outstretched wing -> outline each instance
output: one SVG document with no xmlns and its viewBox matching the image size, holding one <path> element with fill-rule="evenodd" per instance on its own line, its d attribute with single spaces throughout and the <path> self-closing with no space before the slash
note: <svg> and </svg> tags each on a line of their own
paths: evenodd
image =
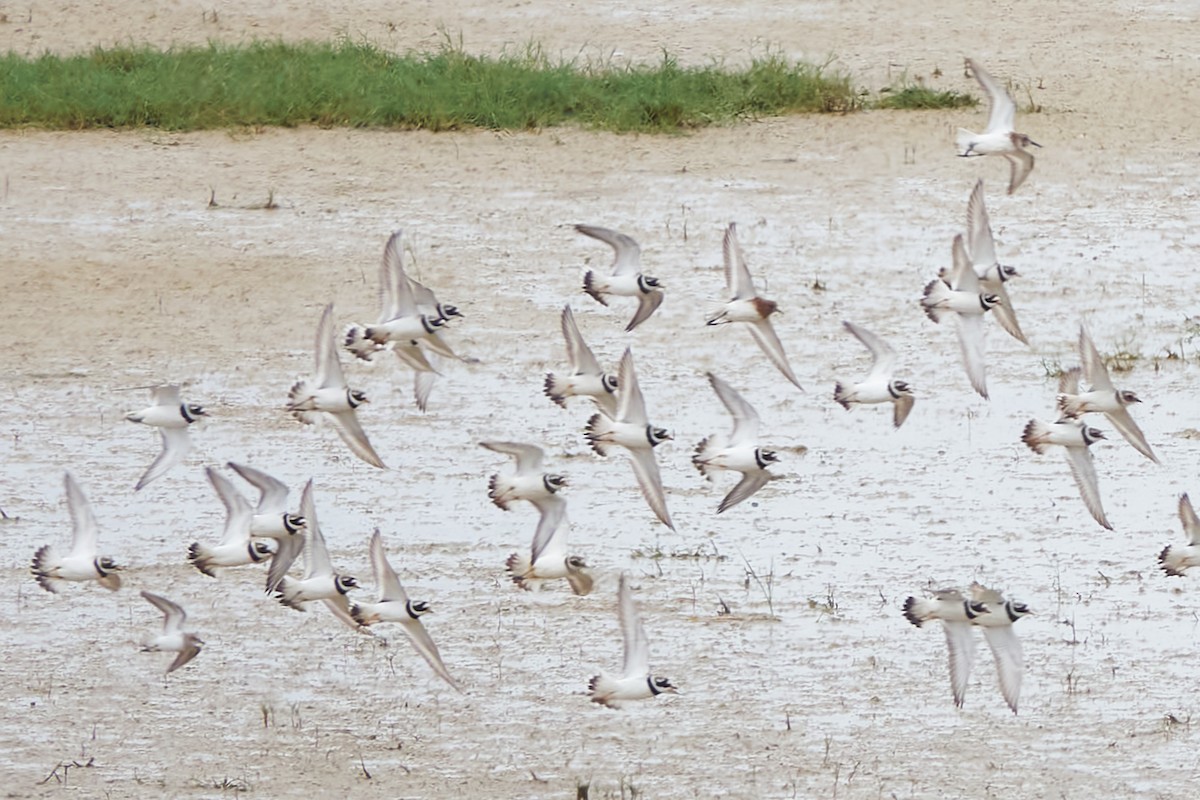
<svg viewBox="0 0 1200 800">
<path fill-rule="evenodd" d="M 452 687 L 461 692 L 459 685 L 453 680 L 445 666 L 437 647 L 422 623 L 416 619 L 403 623 L 403 628 L 414 648 L 426 661 L 434 672 Z"/>
<path fill-rule="evenodd" d="M 959 709 L 963 706 L 967 687 L 975 656 L 975 644 L 970 624 L 965 622 L 943 621 L 948 651 L 948 661 L 952 692 L 955 704 Z"/>
<path fill-rule="evenodd" d="M 228 461 L 227 466 L 256 488 L 260 494 L 258 503 L 255 511 L 259 514 L 281 514 L 287 511 L 287 498 L 290 490 L 283 482 L 264 472 L 255 468 Z"/>
<path fill-rule="evenodd" d="M 977 393 L 987 400 L 985 352 L 983 316 L 974 314 L 966 315 L 959 314 L 957 318 L 958 333 L 963 364 L 971 384 Z"/>
<path fill-rule="evenodd" d="M 573 372 L 579 374 L 601 374 L 601 370 L 593 352 L 583 339 L 576 322 L 570 304 L 564 306 L 561 317 L 561 327 L 566 345 L 568 360 Z"/>
<path fill-rule="evenodd" d="M 1025 180 L 1031 172 L 1034 166 L 1035 159 L 1033 155 L 1024 149 L 1019 148 L 1003 154 L 1010 164 L 1010 182 L 1007 194 L 1013 194 Z"/>
<path fill-rule="evenodd" d="M 364 430 L 358 420 L 356 410 L 350 410 L 334 413 L 329 413 L 328 417 L 342 440 L 360 459 L 377 468 L 387 468 L 372 446 Z"/>
<path fill-rule="evenodd" d="M 799 383 L 788 362 L 786 354 L 772 324 L 769 319 L 763 319 L 748 324 L 750 332 L 755 341 L 776 367 L 792 384 L 803 391 L 803 387 Z"/>
<path fill-rule="evenodd" d="M 159 427 L 162 448 L 159 454 L 136 484 L 135 491 L 139 490 L 158 478 L 185 459 L 191 447 L 190 435 L 187 428 L 177 428 Z"/>
<path fill-rule="evenodd" d="M 221 543 L 222 545 L 248 541 L 252 511 L 247 500 L 239 494 L 230 481 L 225 478 L 212 467 L 206 467 L 205 472 L 226 510 L 226 519 Z"/>
<path fill-rule="evenodd" d="M 736 234 L 736 223 L 730 223 L 727 228 L 723 240 L 723 254 L 725 278 L 728 291 L 733 300 L 742 300 L 752 298 L 757 294 Z"/>
<path fill-rule="evenodd" d="M 1073 446 L 1065 448 L 1072 474 L 1086 506 L 1096 521 L 1104 528 L 1112 530 L 1112 526 L 1107 519 L 1102 506 L 1098 485 L 1098 480 L 1089 446 Z"/>
<path fill-rule="evenodd" d="M 70 557 L 87 556 L 94 556 L 97 550 L 98 526 L 89 501 L 73 476 L 68 470 L 64 476 L 68 507 L 72 519 L 73 531 Z"/>
<path fill-rule="evenodd" d="M 640 294 L 638 308 L 625 329 L 626 332 L 631 332 L 654 313 L 662 303 L 665 295 L 659 288 Z"/>
<path fill-rule="evenodd" d="M 304 489 L 301 500 L 301 515 L 306 519 L 306 529 L 303 552 L 305 567 L 305 578 L 332 575 L 333 572 L 325 541 L 317 520 L 313 495 L 313 482 L 310 478 Z"/>
<path fill-rule="evenodd" d="M 408 597 L 395 572 L 388 561 L 379 529 L 376 529 L 370 542 L 369 550 L 371 563 L 377 589 L 379 602 L 392 602 L 407 603 Z"/>
<path fill-rule="evenodd" d="M 186 621 L 187 617 L 186 612 L 177 604 L 161 596 L 142 589 L 140 595 L 164 614 L 164 633 L 171 633 L 178 632 Z"/>
<path fill-rule="evenodd" d="M 318 325 L 315 338 L 315 358 L 316 362 L 315 383 L 320 388 L 345 388 L 346 384 L 337 351 L 337 342 L 332 313 L 334 304 L 330 303 L 325 307 Z"/>
<path fill-rule="evenodd" d="M 397 230 L 390 237 L 385 247 L 380 268 L 381 323 L 417 314 L 418 310 L 412 287 L 406 275 L 403 262 L 402 230 Z"/>
<path fill-rule="evenodd" d="M 1104 362 L 1097 350 L 1085 326 L 1080 325 L 1079 348 L 1084 377 L 1093 391 L 1115 391 Z"/>
<path fill-rule="evenodd" d="M 989 95 L 990 103 L 990 111 L 986 133 L 1009 132 L 1014 129 L 1015 114 L 1016 108 L 1015 104 L 1004 88 L 985 70 L 969 57 L 966 61 L 967 65 L 982 88 Z"/>
<path fill-rule="evenodd" d="M 513 442 L 488 441 L 480 443 L 482 447 L 504 455 L 510 456 L 515 460 L 516 472 L 522 475 L 532 474 L 540 470 L 543 462 L 544 454 L 541 448 L 534 445 Z"/>
<path fill-rule="evenodd" d="M 769 472 L 760 469 L 744 473 L 742 478 L 724 498 L 717 509 L 719 514 L 749 498 L 770 481 L 771 477 Z"/>
<path fill-rule="evenodd" d="M 618 614 L 624 642 L 624 657 L 623 676 L 627 678 L 649 675 L 649 650 L 648 641 L 626 574 L 621 574 L 618 591 Z"/>
<path fill-rule="evenodd" d="M 166 384 L 152 387 L 152 401 L 155 406 L 166 406 L 177 407 L 182 404 L 180 386 L 176 384 Z"/>
<path fill-rule="evenodd" d="M 644 400 L 637 379 L 631 349 L 627 348 L 619 364 L 618 379 L 618 407 L 617 414 L 620 421 L 638 425 L 644 425 L 648 424 Z"/>
<path fill-rule="evenodd" d="M 628 450 L 631 463 L 643 495 L 648 504 L 662 523 L 672 530 L 675 529 L 668 510 L 660 473 L 655 455 L 652 450 L 646 449 Z"/>
<path fill-rule="evenodd" d="M 995 250 L 994 240 L 984 200 L 984 181 L 979 178 L 970 196 L 967 208 L 967 244 L 971 261 L 978 270 L 981 266 L 985 272 L 998 262 Z"/>
<path fill-rule="evenodd" d="M 1189 542 L 1192 546 L 1200 545 L 1200 522 L 1189 498 L 1188 494 L 1184 493 L 1180 498 L 1179 505 L 1179 515 L 1186 535 L 1188 536 Z"/>
<path fill-rule="evenodd" d="M 755 409 L 735 390 L 724 381 L 710 372 L 707 376 L 714 391 L 733 418 L 734 425 L 730 440 L 732 447 L 754 441 L 757 437 L 760 421 Z"/>
<path fill-rule="evenodd" d="M 608 244 L 614 250 L 615 256 L 612 268 L 614 275 L 636 275 L 640 270 L 640 247 L 636 241 L 627 235 L 602 227 L 580 224 L 576 224 L 575 228 L 578 232 Z"/>
<path fill-rule="evenodd" d="M 868 377 L 868 381 L 881 380 L 887 381 L 893 373 L 897 357 L 893 348 L 877 335 L 848 321 L 843 321 L 844 328 L 851 333 L 870 351 L 873 360 L 871 369 Z"/>
<path fill-rule="evenodd" d="M 535 565 L 538 560 L 552 545 L 562 551 L 562 556 L 566 557 L 566 537 L 569 530 L 569 524 L 566 519 L 566 501 L 552 494 L 536 504 L 540 512 L 540 518 L 532 542 L 530 563 Z"/>
<path fill-rule="evenodd" d="M 1023 651 L 1019 640 L 1012 625 L 984 627 L 984 634 L 994 656 L 1001 693 L 1013 713 L 1017 712 L 1023 669 Z"/>
<path fill-rule="evenodd" d="M 1105 416 L 1130 444 L 1142 454 L 1156 463 L 1160 462 L 1151 449 L 1143 433 L 1126 408 L 1123 406 L 1114 411 L 1106 412 Z"/>
</svg>

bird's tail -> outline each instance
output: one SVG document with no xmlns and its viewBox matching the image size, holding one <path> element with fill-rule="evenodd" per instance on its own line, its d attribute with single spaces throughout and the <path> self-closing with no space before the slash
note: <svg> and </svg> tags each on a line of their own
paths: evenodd
<svg viewBox="0 0 1200 800">
<path fill-rule="evenodd" d="M 967 129 L 959 128 L 956 137 L 956 145 L 960 156 L 980 155 L 973 152 L 973 145 L 978 136 L 977 134 Z"/>
<path fill-rule="evenodd" d="M 1022 435 L 1022 441 L 1035 452 L 1042 455 L 1048 445 L 1048 438 L 1051 432 L 1048 426 L 1044 423 L 1035 419 L 1031 419 L 1027 424 Z"/>
<path fill-rule="evenodd" d="M 906 619 L 915 626 L 919 628 L 930 618 L 926 609 L 926 601 L 911 596 L 906 599 L 903 608 L 903 612 Z"/>
<path fill-rule="evenodd" d="M 314 424 L 320 415 L 311 408 L 313 394 L 306 380 L 298 380 L 289 391 L 289 400 L 287 408 L 297 420 L 305 424 Z"/>
<path fill-rule="evenodd" d="M 1183 576 L 1186 568 L 1184 553 L 1169 545 L 1163 549 L 1158 558 L 1161 567 L 1168 576 Z"/>
<path fill-rule="evenodd" d="M 696 469 L 707 479 L 712 480 L 714 470 L 708 465 L 708 458 L 716 451 L 720 449 L 715 441 L 716 437 L 710 436 L 699 442 L 694 449 L 694 454 L 692 458 L 692 462 Z"/>
<path fill-rule="evenodd" d="M 198 542 L 194 542 L 189 546 L 188 553 L 188 559 L 197 570 L 210 577 L 216 577 L 216 573 L 212 569 L 210 564 L 211 554 L 208 549 Z"/>
<path fill-rule="evenodd" d="M 604 673 L 600 673 L 589 678 L 588 687 L 590 699 L 594 702 L 604 705 L 609 705 L 611 695 L 616 691 L 617 687 L 616 681 L 612 678 Z"/>
<path fill-rule="evenodd" d="M 506 561 L 506 569 L 513 582 L 519 587 L 524 590 L 529 591 L 533 588 L 527 576 L 532 567 L 529 556 L 518 553 L 512 553 Z"/>
<path fill-rule="evenodd" d="M 44 545 L 36 551 L 31 563 L 31 570 L 38 584 L 47 591 L 57 593 L 57 586 L 58 582 L 53 576 L 51 564 L 57 560 L 55 551 L 51 545 Z"/>
<path fill-rule="evenodd" d="M 596 413 L 589 420 L 585 429 L 585 435 L 594 451 L 602 456 L 608 456 L 608 447 L 607 438 L 616 430 L 613 421 L 606 415 L 602 413 Z"/>
<path fill-rule="evenodd" d="M 921 305 L 930 319 L 936 323 L 940 323 L 945 315 L 954 313 L 949 309 L 941 306 L 949 297 L 951 289 L 940 277 L 929 282 L 924 289 Z"/>
<path fill-rule="evenodd" d="M 346 330 L 344 342 L 344 347 L 357 358 L 366 361 L 371 361 L 375 353 L 379 351 L 382 347 L 367 337 L 364 328 L 356 325 L 351 325 Z"/>
<path fill-rule="evenodd" d="M 350 605 L 348 613 L 357 625 L 364 627 L 370 626 L 374 623 L 379 621 L 380 617 L 378 613 L 372 613 L 359 604 L 355 603 Z"/>
<path fill-rule="evenodd" d="M 594 274 L 590 269 L 584 274 L 583 281 L 583 291 L 602 305 L 607 306 L 607 302 L 602 294 L 597 287 Z"/>
<path fill-rule="evenodd" d="M 1076 418 L 1080 417 L 1085 411 L 1085 405 L 1076 394 L 1059 393 L 1056 397 L 1056 403 L 1062 414 L 1067 417 Z"/>
<path fill-rule="evenodd" d="M 835 383 L 834 400 L 847 410 L 850 410 L 852 404 L 855 400 L 855 394 L 843 382 L 839 381 Z"/>
<path fill-rule="evenodd" d="M 489 478 L 488 487 L 488 496 L 496 506 L 504 510 L 509 510 L 509 506 L 507 501 L 497 489 L 497 484 L 499 480 L 499 474 L 494 474 Z"/>
<path fill-rule="evenodd" d="M 293 585 L 291 579 L 285 577 L 280 583 L 276 592 L 276 597 L 282 605 L 286 606 L 298 611 L 307 611 L 300 600 L 297 599 L 298 592 Z"/>
<path fill-rule="evenodd" d="M 544 383 L 544 394 L 555 403 L 561 407 L 566 408 L 566 397 L 565 388 L 557 377 L 552 373 L 547 373 Z"/>
</svg>

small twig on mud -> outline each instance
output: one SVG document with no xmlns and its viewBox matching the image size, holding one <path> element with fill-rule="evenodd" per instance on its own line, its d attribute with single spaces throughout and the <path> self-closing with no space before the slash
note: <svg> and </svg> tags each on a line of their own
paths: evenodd
<svg viewBox="0 0 1200 800">
<path fill-rule="evenodd" d="M 766 584 L 761 580 L 744 554 L 739 553 L 742 557 L 746 568 L 748 579 L 752 579 L 756 583 L 763 594 L 767 602 L 771 618 L 776 616 L 773 608 L 773 562 L 772 560 L 770 571 L 767 576 Z"/>
<path fill-rule="evenodd" d="M 89 768 L 94 766 L 94 757 L 90 757 L 86 763 L 81 763 L 74 760 L 70 762 L 59 762 L 47 776 L 43 780 L 39 781 L 39 785 L 46 784 L 52 778 L 56 779 L 61 785 L 66 783 L 68 773 L 70 768 Z M 62 774 L 58 775 L 61 768 Z"/>
<path fill-rule="evenodd" d="M 365 762 L 360 752 L 359 756 L 360 764 L 360 768 L 366 779 L 371 780 L 372 776 L 365 766 Z"/>
</svg>

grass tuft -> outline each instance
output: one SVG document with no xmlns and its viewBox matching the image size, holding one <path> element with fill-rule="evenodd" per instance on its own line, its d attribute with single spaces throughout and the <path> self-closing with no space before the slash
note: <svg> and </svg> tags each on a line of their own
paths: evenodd
<svg viewBox="0 0 1200 800">
<path fill-rule="evenodd" d="M 847 75 L 830 73 L 825 66 L 791 62 L 774 54 L 742 68 L 682 67 L 670 53 L 648 66 L 591 65 L 551 59 L 537 46 L 495 57 L 471 55 L 449 40 L 437 52 L 396 55 L 367 44 L 345 41 L 337 43 L 260 42 L 175 48 L 163 51 L 147 47 L 97 48 L 88 54 L 69 56 L 49 54 L 31 59 L 12 53 L 0 57 L 0 126 L 66 129 L 154 127 L 173 131 L 265 126 L 378 127 L 440 131 L 473 128 L 521 130 L 568 124 L 619 132 L 676 132 L 740 120 L 795 113 L 847 113 L 863 107 Z"/>
<path fill-rule="evenodd" d="M 939 91 L 931 89 L 919 83 L 910 83 L 897 88 L 886 88 L 880 92 L 884 95 L 875 103 L 875 107 L 886 109 L 918 110 L 951 109 L 965 107 L 975 107 L 979 100 L 970 94 L 956 91 Z"/>
</svg>

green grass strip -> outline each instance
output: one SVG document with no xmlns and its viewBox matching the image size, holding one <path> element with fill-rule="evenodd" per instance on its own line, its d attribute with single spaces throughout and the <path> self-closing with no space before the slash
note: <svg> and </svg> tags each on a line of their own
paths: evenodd
<svg viewBox="0 0 1200 800">
<path fill-rule="evenodd" d="M 612 131 L 671 132 L 754 118 L 801 112 L 849 112 L 864 106 L 847 75 L 828 74 L 823 67 L 768 56 L 742 68 L 682 67 L 669 54 L 653 66 L 599 67 L 552 61 L 534 47 L 519 55 L 475 56 L 449 45 L 434 53 L 394 55 L 367 44 L 261 42 L 243 45 L 214 44 L 161 51 L 150 48 L 98 48 L 88 54 L 70 56 L 46 55 L 31 59 L 12 54 L 0 57 L 0 127 L 67 129 L 151 127 L 172 130 L 196 130 L 243 126 L 335 126 L 441 130 L 469 128 L 533 129 L 566 124 Z"/>
<path fill-rule="evenodd" d="M 878 108 L 917 110 L 954 108 L 975 106 L 978 102 L 977 98 L 965 93 L 954 91 L 941 91 L 933 90 L 919 84 L 909 84 L 897 89 L 887 89 L 882 92 L 879 100 L 873 105 Z"/>
</svg>

